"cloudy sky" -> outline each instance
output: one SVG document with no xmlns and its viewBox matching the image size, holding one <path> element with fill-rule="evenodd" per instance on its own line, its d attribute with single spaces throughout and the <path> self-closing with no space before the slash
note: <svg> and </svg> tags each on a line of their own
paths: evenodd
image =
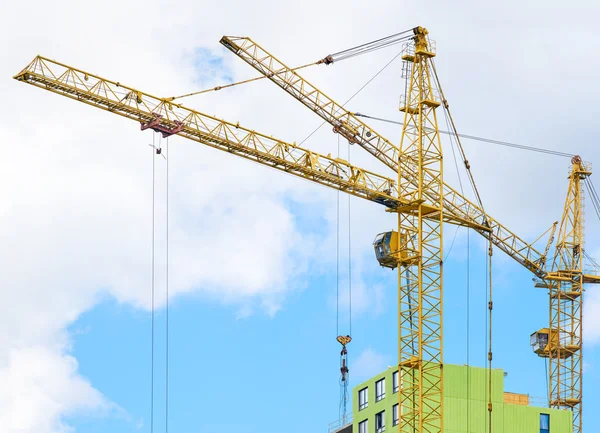
<svg viewBox="0 0 600 433">
<path fill-rule="evenodd" d="M 600 62 L 594 51 L 600 42 L 596 19 L 600 9 L 594 2 L 509 1 L 488 5 L 473 1 L 436 2 L 241 2 L 126 2 L 111 0 L 96 4 L 68 0 L 56 5 L 36 1 L 3 3 L 0 10 L 5 18 L 0 35 L 5 42 L 0 67 L 2 157 L 0 161 L 0 258 L 4 264 L 0 282 L 0 424 L 6 433 L 119 432 L 150 432 L 151 326 L 152 135 L 134 123 L 11 80 L 37 53 L 157 95 L 171 96 L 256 76 L 251 68 L 217 43 L 223 34 L 250 36 L 290 65 L 306 64 L 334 52 L 422 24 L 437 43 L 436 65 L 459 132 L 579 154 L 594 164 L 600 161 L 592 107 L 600 92 L 595 80 Z M 353 385 L 396 362 L 395 274 L 377 267 L 370 245 L 375 234 L 393 228 L 394 219 L 375 204 L 340 196 L 339 320 L 336 319 L 338 193 L 176 137 L 169 141 L 170 342 L 169 363 L 169 427 L 178 432 L 229 430 L 243 426 L 252 433 L 322 431 L 339 416 L 338 347 L 334 336 L 351 331 L 348 317 L 349 255 L 352 266 L 352 332 L 354 339 L 349 348 Z M 569 159 L 472 142 L 464 143 L 487 212 L 530 241 L 536 238 L 560 217 L 566 190 Z M 547 296 L 532 286 L 531 276 L 508 258 L 495 255 L 495 366 L 507 370 L 506 390 L 544 396 L 544 363 L 530 352 L 528 334 L 547 323 Z M 446 362 L 484 364 L 484 253 L 481 240 L 460 230 L 446 264 Z M 322 121 L 270 82 L 260 82 L 187 99 L 186 105 L 289 141 L 302 141 Z M 156 158 L 156 282 L 154 428 L 161 432 L 165 425 L 165 315 L 166 161 Z M 333 65 L 306 70 L 305 75 L 338 101 L 345 101 L 399 52 L 397 46 Z M 391 64 L 347 106 L 352 110 L 400 121 L 398 100 L 403 88 L 398 61 Z M 586 302 L 586 408 L 600 404 L 596 389 L 600 388 L 600 292 L 590 287 Z M 338 139 L 326 125 L 304 144 L 320 152 L 337 154 Z M 389 176 L 386 169 L 343 140 L 339 142 L 341 157 Z M 587 251 L 600 258 L 598 222 L 588 203 L 586 223 Z M 399 127 L 374 123 L 374 127 L 393 142 L 399 142 Z M 588 432 L 599 430 L 600 424 L 588 408 L 583 417 Z M 453 162 L 446 167 L 447 183 L 458 185 Z M 471 298 L 466 293 L 466 263 L 471 266 Z M 454 239 L 455 228 L 447 227 L 447 238 Z M 467 337 L 467 298 L 471 327 Z"/>
</svg>

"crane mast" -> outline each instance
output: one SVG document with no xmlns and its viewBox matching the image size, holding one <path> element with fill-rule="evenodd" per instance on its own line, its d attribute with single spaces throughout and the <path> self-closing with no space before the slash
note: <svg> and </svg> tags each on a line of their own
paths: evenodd
<svg viewBox="0 0 600 433">
<path fill-rule="evenodd" d="M 585 273 L 583 262 L 584 252 L 584 221 L 582 183 L 591 173 L 591 166 L 584 163 L 578 155 L 571 160 L 572 164 L 569 175 L 569 185 L 563 213 L 558 232 L 552 268 L 537 286 L 549 289 L 549 328 L 543 328 L 532 335 L 531 342 L 535 353 L 549 360 L 549 384 L 548 394 L 550 408 L 571 410 L 573 414 L 573 433 L 581 433 L 582 429 L 582 320 L 584 284 L 600 284 L 600 276 Z"/>
<path fill-rule="evenodd" d="M 399 108 L 405 114 L 399 158 L 398 182 L 401 196 L 408 199 L 409 204 L 397 208 L 399 239 L 397 259 L 399 300 L 399 369 L 401 381 L 399 396 L 399 432 L 443 433 L 443 349 L 442 344 L 443 328 L 442 311 L 443 205 L 442 150 L 435 109 L 441 104 L 436 99 L 432 86 L 430 59 L 435 55 L 430 48 L 427 37 L 427 30 L 420 28 L 415 29 L 414 52 L 403 56 L 404 60 L 412 63 L 411 71 L 405 105 Z M 411 180 L 416 172 L 417 182 Z"/>
<path fill-rule="evenodd" d="M 553 283 L 549 287 L 550 307 L 550 328 L 556 335 L 556 339 L 551 338 L 549 362 L 550 388 L 550 406 L 559 409 L 570 408 L 573 413 L 573 433 L 580 433 L 581 428 L 582 362 L 581 364 L 582 338 L 583 260 L 583 244 L 582 182 L 584 178 L 591 174 L 583 165 L 581 158 L 575 157 L 570 171 L 568 192 L 558 234 L 554 259 L 551 272 L 545 278 Z"/>
</svg>

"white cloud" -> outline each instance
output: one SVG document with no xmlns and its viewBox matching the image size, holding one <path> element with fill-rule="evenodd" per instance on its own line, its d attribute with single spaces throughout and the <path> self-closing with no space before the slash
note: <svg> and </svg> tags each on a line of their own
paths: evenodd
<svg viewBox="0 0 600 433">
<path fill-rule="evenodd" d="M 583 313 L 584 315 L 583 326 L 584 340 L 586 344 L 597 344 L 600 340 L 600 292 L 593 286 L 586 291 L 584 299 L 584 309 Z"/>
<path fill-rule="evenodd" d="M 354 383 L 359 383 L 385 370 L 388 366 L 389 358 L 382 354 L 378 353 L 371 348 L 367 348 L 362 351 L 356 359 L 350 364 L 351 372 L 350 370 L 351 377 Z"/>
<path fill-rule="evenodd" d="M 4 431 L 64 433 L 72 430 L 60 419 L 66 414 L 83 411 L 100 413 L 120 412 L 119 408 L 109 402 L 85 380 L 77 374 L 77 362 L 72 356 L 63 356 L 43 347 L 32 347 L 25 349 L 10 349 L 7 366 L 0 370 L 0 382 L 3 390 L 0 394 L 0 423 Z"/>
<path fill-rule="evenodd" d="M 351 306 L 352 316 L 354 319 L 359 318 L 364 315 L 373 316 L 377 316 L 384 312 L 386 308 L 385 300 L 387 295 L 394 297 L 396 296 L 396 291 L 392 290 L 386 295 L 385 287 L 382 283 L 366 282 L 361 274 L 360 269 L 355 269 L 355 275 L 352 282 L 351 295 L 347 276 L 340 279 L 339 299 L 333 293 L 330 299 L 330 305 L 339 308 L 342 321 L 346 320 L 346 316 L 349 312 Z M 393 280 L 395 284 L 395 277 Z M 393 275 L 396 275 L 394 271 Z"/>
<path fill-rule="evenodd" d="M 69 354 L 72 341 L 65 329 L 107 293 L 118 301 L 149 309 L 151 203 L 150 134 L 140 134 L 138 126 L 10 80 L 3 80 L 0 89 L 16 103 L 12 108 L 1 108 L 0 131 L 5 138 L 0 163 L 0 183 L 6 186 L 0 205 L 0 255 L 3 265 L 0 343 L 0 421 L 4 432 L 62 433 L 70 429 L 63 417 L 83 411 L 115 416 L 114 405 L 77 372 L 77 361 Z M 294 283 L 295 277 L 306 270 L 309 252 L 314 248 L 312 239 L 300 233 L 297 224 L 282 200 L 292 190 L 311 190 L 293 197 L 309 205 L 319 200 L 322 193 L 306 183 L 292 183 L 292 179 L 194 144 L 171 140 L 171 295 L 195 291 L 218 303 L 228 303 L 243 312 L 260 311 L 273 316 L 289 291 L 303 287 Z M 54 21 L 55 28 L 42 38 L 29 33 L 0 64 L 0 75 L 10 77 L 39 52 L 73 63 L 153 92 L 158 86 L 163 92 L 193 88 L 191 65 L 180 68 L 183 59 L 160 55 L 172 52 L 180 36 L 172 34 L 165 39 L 149 30 L 147 37 L 153 46 L 140 51 L 138 31 L 115 21 L 113 31 L 96 27 L 104 18 L 99 17 L 82 28 L 72 16 L 52 17 L 15 4 L 12 11 L 28 20 L 17 19 L 0 29 L 3 38 L 23 27 Z M 157 265 L 164 266 L 164 188 L 158 188 Z M 164 160 L 157 159 L 159 186 L 164 182 Z M 63 38 L 72 33 L 82 35 L 63 44 Z M 164 273 L 158 272 L 158 287 L 164 288 Z M 137 19 L 154 21 L 155 11 Z M 222 81 L 224 70 L 209 79 Z"/>
</svg>

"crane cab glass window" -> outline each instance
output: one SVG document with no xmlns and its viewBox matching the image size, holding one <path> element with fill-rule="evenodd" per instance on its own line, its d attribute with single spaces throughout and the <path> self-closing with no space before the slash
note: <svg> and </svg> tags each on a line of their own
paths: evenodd
<svg viewBox="0 0 600 433">
<path fill-rule="evenodd" d="M 549 339 L 549 335 L 547 332 L 540 331 L 533 333 L 530 337 L 530 343 L 532 348 L 534 352 L 539 354 L 543 352 L 546 348 L 548 344 Z"/>
<path fill-rule="evenodd" d="M 550 422 L 550 418 L 549 414 L 540 414 L 540 433 L 550 433 L 550 425 L 549 427 Z"/>
<path fill-rule="evenodd" d="M 373 243 L 376 258 L 381 266 L 386 267 L 393 268 L 397 267 L 397 260 L 394 254 L 398 249 L 398 233 L 394 231 L 382 233 L 377 235 Z"/>
<path fill-rule="evenodd" d="M 375 251 L 376 257 L 379 261 L 380 260 L 390 254 L 389 241 L 391 237 L 391 231 L 386 233 L 381 233 L 377 235 L 373 243 Z"/>
</svg>

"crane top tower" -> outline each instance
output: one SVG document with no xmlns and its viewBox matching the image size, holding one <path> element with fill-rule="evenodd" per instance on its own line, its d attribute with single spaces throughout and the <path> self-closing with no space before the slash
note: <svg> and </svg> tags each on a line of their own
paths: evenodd
<svg viewBox="0 0 600 433">
<path fill-rule="evenodd" d="M 584 163 L 580 156 L 574 156 L 571 162 L 568 191 L 560 224 L 551 268 L 540 282 L 535 286 L 548 289 L 549 295 L 549 326 L 541 329 L 532 334 L 530 338 L 533 351 L 539 356 L 549 360 L 549 378 L 548 401 L 551 408 L 566 409 L 573 411 L 573 433 L 582 432 L 582 385 L 583 369 L 582 358 L 583 330 L 582 325 L 584 284 L 600 284 L 600 276 L 585 271 L 583 261 L 585 252 L 584 245 L 584 221 L 582 183 L 592 174 L 591 165 Z"/>
</svg>

